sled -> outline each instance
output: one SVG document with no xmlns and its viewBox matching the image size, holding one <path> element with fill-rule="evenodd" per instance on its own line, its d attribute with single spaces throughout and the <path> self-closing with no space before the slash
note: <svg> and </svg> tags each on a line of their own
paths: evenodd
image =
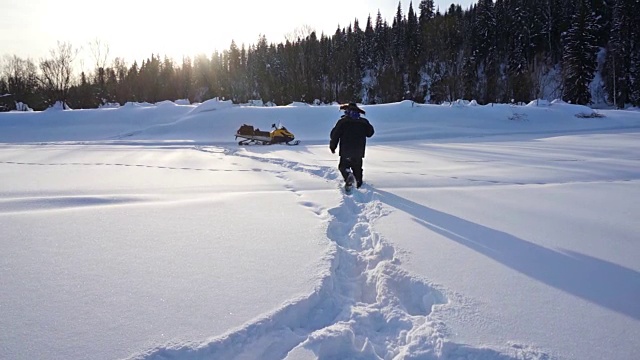
<svg viewBox="0 0 640 360">
<path fill-rule="evenodd" d="M 239 145 L 271 145 L 275 144 L 298 145 L 301 140 L 294 140 L 294 134 L 289 131 L 283 126 L 276 126 L 276 124 L 272 124 L 272 129 L 270 132 L 266 131 L 261 131 L 257 128 L 255 128 L 251 125 L 243 124 L 237 131 L 235 135 L 235 139 L 243 139 L 238 142 Z"/>
</svg>

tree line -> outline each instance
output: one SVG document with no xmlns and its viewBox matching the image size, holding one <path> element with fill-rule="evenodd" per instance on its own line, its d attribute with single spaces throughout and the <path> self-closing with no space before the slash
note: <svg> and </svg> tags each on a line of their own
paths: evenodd
<svg viewBox="0 0 640 360">
<path fill-rule="evenodd" d="M 278 104 L 319 101 L 323 103 L 355 101 L 368 104 L 393 102 L 408 99 L 420 102 L 437 103 L 459 99 L 474 99 L 482 104 L 498 102 L 524 102 L 538 98 L 560 98 L 571 103 L 586 104 L 604 101 L 614 106 L 640 105 L 640 10 L 640 0 L 480 0 L 464 11 L 460 5 L 452 5 L 443 12 L 435 9 L 433 0 L 420 0 L 416 9 L 410 4 L 405 15 L 399 2 L 391 24 L 378 12 L 375 18 L 368 17 L 363 27 L 358 18 L 346 27 L 338 27 L 333 34 L 319 34 L 309 28 L 279 43 L 271 43 L 262 35 L 255 44 L 238 46 L 233 40 L 229 49 L 178 60 L 154 54 L 140 63 L 129 64 L 122 58 L 116 58 L 108 65 L 102 46 L 91 47 L 96 61 L 94 71 L 72 74 L 76 51 L 69 43 L 59 43 L 49 57 L 38 62 L 13 56 L 5 56 L 0 74 L 0 94 L 11 94 L 12 100 L 25 103 L 35 109 L 45 108 L 56 101 L 63 101 L 73 108 L 94 108 L 106 103 L 145 102 L 185 99 L 195 102 L 218 97 L 241 103 L 257 99 Z"/>
</svg>

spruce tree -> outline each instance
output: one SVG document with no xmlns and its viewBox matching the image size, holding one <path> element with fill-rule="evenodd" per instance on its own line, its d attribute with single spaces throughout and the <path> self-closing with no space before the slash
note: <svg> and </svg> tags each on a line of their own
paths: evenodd
<svg viewBox="0 0 640 360">
<path fill-rule="evenodd" d="M 445 84 L 443 89 L 445 89 L 444 100 L 454 101 L 463 97 L 464 88 L 461 80 L 463 77 L 464 55 L 463 48 L 465 36 L 464 31 L 464 13 L 460 5 L 453 5 L 453 3 L 445 14 L 442 20 L 443 21 L 442 52 L 443 69 L 441 70 L 442 78 Z"/>
<path fill-rule="evenodd" d="M 434 1 L 432 0 L 421 0 L 418 7 L 419 11 L 419 19 L 418 19 L 420 24 L 425 24 L 434 17 Z"/>
<path fill-rule="evenodd" d="M 385 102 L 385 84 L 386 83 L 384 74 L 393 72 L 393 69 L 390 69 L 393 55 L 389 50 L 390 42 L 390 31 L 387 22 L 383 20 L 379 10 L 376 17 L 374 43 L 374 53 L 375 67 L 372 72 L 371 76 L 375 79 L 375 83 L 371 87 L 371 97 L 370 101 L 373 103 Z"/>
<path fill-rule="evenodd" d="M 251 74 L 250 82 L 254 89 L 254 95 L 266 102 L 274 100 L 272 94 L 270 74 L 271 66 L 269 55 L 269 45 L 265 36 L 261 35 L 258 40 L 258 43 L 254 46 L 253 56 L 250 56 L 248 60 L 248 64 Z"/>
<path fill-rule="evenodd" d="M 421 0 L 418 7 L 418 44 L 420 50 L 417 61 L 419 65 L 420 77 L 420 86 L 415 92 L 414 97 L 418 98 L 422 101 L 430 102 L 432 100 L 431 93 L 432 84 L 435 78 L 434 75 L 436 71 L 437 65 L 434 60 L 436 56 L 436 45 L 438 41 L 436 26 L 434 7 L 434 0 Z"/>
<path fill-rule="evenodd" d="M 138 78 L 139 72 L 137 61 L 134 61 L 132 65 L 129 69 L 127 73 L 125 83 L 127 87 L 128 92 L 130 95 L 128 101 L 133 101 L 131 102 L 139 101 L 140 97 L 140 91 L 139 86 L 140 86 Z"/>
<path fill-rule="evenodd" d="M 590 84 L 593 79 L 597 64 L 596 57 L 598 49 L 596 43 L 596 35 L 598 28 L 591 6 L 591 0 L 579 0 L 577 5 L 575 14 L 571 17 L 571 25 L 569 29 L 563 37 L 564 49 L 563 63 L 564 71 L 564 99 L 573 103 L 580 104 L 589 104 L 591 101 Z"/>
<path fill-rule="evenodd" d="M 375 33 L 373 27 L 371 16 L 368 16 L 367 22 L 364 33 L 363 54 L 363 64 L 365 70 L 370 70 L 374 67 L 375 63 L 374 57 L 375 45 Z"/>
<path fill-rule="evenodd" d="M 179 86 L 178 94 L 180 98 L 185 99 L 189 99 L 190 103 L 194 101 L 193 83 L 193 71 L 191 59 L 190 57 L 184 57 L 180 71 Z"/>
<path fill-rule="evenodd" d="M 322 99 L 322 68 L 320 65 L 322 61 L 320 46 L 315 31 L 308 36 L 302 44 L 304 61 L 306 68 L 306 86 L 305 93 L 309 101 L 314 101 L 317 99 Z"/>
<path fill-rule="evenodd" d="M 375 33 L 372 22 L 371 16 L 368 16 L 367 23 L 364 32 L 364 37 L 362 47 L 362 66 L 363 76 L 362 101 L 365 103 L 371 103 L 372 87 L 373 78 L 375 73 L 374 71 L 375 65 Z"/>
<path fill-rule="evenodd" d="M 612 102 L 621 108 L 629 101 L 632 83 L 631 74 L 632 33 L 633 29 L 632 24 L 632 1 L 626 0 L 615 0 L 613 11 L 613 18 L 607 56 L 606 79 L 607 89 Z"/>
<path fill-rule="evenodd" d="M 420 90 L 421 80 L 421 63 L 420 58 L 422 45 L 420 41 L 420 30 L 417 16 L 414 11 L 411 2 L 409 8 L 407 18 L 405 40 L 407 52 L 407 80 L 408 92 L 407 97 L 414 101 L 422 97 L 422 91 Z"/>
<path fill-rule="evenodd" d="M 227 96 L 232 100 L 236 102 L 240 100 L 242 92 L 242 65 L 241 52 L 236 43 L 232 40 L 229 50 L 225 52 L 227 57 L 228 81 L 228 87 L 229 91 Z"/>
<path fill-rule="evenodd" d="M 361 98 L 362 94 L 363 64 L 362 66 L 362 48 L 364 40 L 364 34 L 360 27 L 357 19 L 355 18 L 352 31 L 348 33 L 347 40 L 347 88 L 347 93 L 350 100 L 348 101 L 357 101 Z"/>
<path fill-rule="evenodd" d="M 477 5 L 474 32 L 477 39 L 476 46 L 476 57 L 482 74 L 481 83 L 479 89 L 478 99 L 484 103 L 495 102 L 498 98 L 499 61 L 496 43 L 496 19 L 492 0 L 480 0 Z"/>
<path fill-rule="evenodd" d="M 527 23 L 528 19 L 528 12 L 524 7 L 523 0 L 514 0 L 510 2 L 505 2 L 507 13 L 512 15 L 506 19 L 507 23 L 509 43 L 508 41 L 506 68 L 507 72 L 507 89 L 505 101 L 525 102 L 531 100 L 531 80 L 529 72 L 529 61 L 528 56 L 530 45 L 530 36 Z"/>
<path fill-rule="evenodd" d="M 636 24 L 633 28 L 632 40 L 631 63 L 633 83 L 631 85 L 631 91 L 630 102 L 636 106 L 640 106 L 640 30 L 637 25 L 640 24 L 640 14 L 638 11 L 634 11 L 632 20 L 633 24 Z M 634 7 L 636 10 L 640 8 L 640 0 L 635 0 Z"/>
<path fill-rule="evenodd" d="M 406 22 L 402 11 L 401 2 L 398 2 L 398 6 L 396 12 L 392 25 L 393 41 L 392 43 L 394 59 L 400 71 L 404 71 L 404 68 L 406 64 Z"/>
</svg>

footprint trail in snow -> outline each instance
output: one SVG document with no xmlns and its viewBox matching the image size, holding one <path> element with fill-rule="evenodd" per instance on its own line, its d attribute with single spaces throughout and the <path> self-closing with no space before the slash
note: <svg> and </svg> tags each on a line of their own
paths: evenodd
<svg viewBox="0 0 640 360">
<path fill-rule="evenodd" d="M 445 325 L 436 317 L 431 316 L 434 309 L 449 302 L 444 293 L 422 279 L 413 276 L 403 269 L 392 245 L 372 228 L 375 221 L 386 214 L 385 206 L 377 199 L 375 190 L 366 186 L 350 196 L 343 195 L 341 203 L 336 208 L 324 209 L 315 203 L 299 201 L 302 206 L 327 219 L 327 236 L 331 243 L 329 254 L 330 267 L 314 291 L 306 297 L 292 300 L 279 309 L 239 329 L 212 339 L 203 344 L 175 346 L 154 349 L 139 357 L 152 359 L 345 359 L 517 359 L 487 348 L 475 348 L 448 342 L 445 338 Z M 240 156 L 281 166 L 283 171 L 275 175 L 287 183 L 287 172 L 300 172 L 334 181 L 340 178 L 337 170 L 327 167 L 314 166 L 278 159 L 269 159 L 231 151 L 230 155 Z M 522 348 L 516 352 L 531 359 L 546 359 Z M 292 184 L 288 183 L 284 187 L 302 197 Z"/>
</svg>

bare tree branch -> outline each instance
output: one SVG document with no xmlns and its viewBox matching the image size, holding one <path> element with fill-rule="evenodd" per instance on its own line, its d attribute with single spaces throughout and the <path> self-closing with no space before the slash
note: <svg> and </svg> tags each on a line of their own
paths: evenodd
<svg viewBox="0 0 640 360">
<path fill-rule="evenodd" d="M 72 64 L 78 54 L 78 50 L 74 50 L 70 43 L 62 42 L 58 41 L 58 47 L 50 50 L 50 58 L 41 60 L 40 65 L 41 75 L 39 80 L 43 88 L 49 95 L 49 100 L 51 104 L 60 101 L 65 105 L 72 82 L 73 68 Z"/>
<path fill-rule="evenodd" d="M 296 28 L 291 32 L 285 35 L 285 40 L 286 40 L 293 44 L 297 43 L 299 41 L 303 40 L 307 37 L 311 35 L 311 34 L 316 31 L 309 25 L 303 25 L 301 26 Z"/>
<path fill-rule="evenodd" d="M 107 63 L 109 52 L 109 46 L 107 43 L 103 43 L 100 39 L 97 38 L 90 42 L 89 43 L 89 47 L 94 60 L 96 69 L 105 68 Z"/>
</svg>

